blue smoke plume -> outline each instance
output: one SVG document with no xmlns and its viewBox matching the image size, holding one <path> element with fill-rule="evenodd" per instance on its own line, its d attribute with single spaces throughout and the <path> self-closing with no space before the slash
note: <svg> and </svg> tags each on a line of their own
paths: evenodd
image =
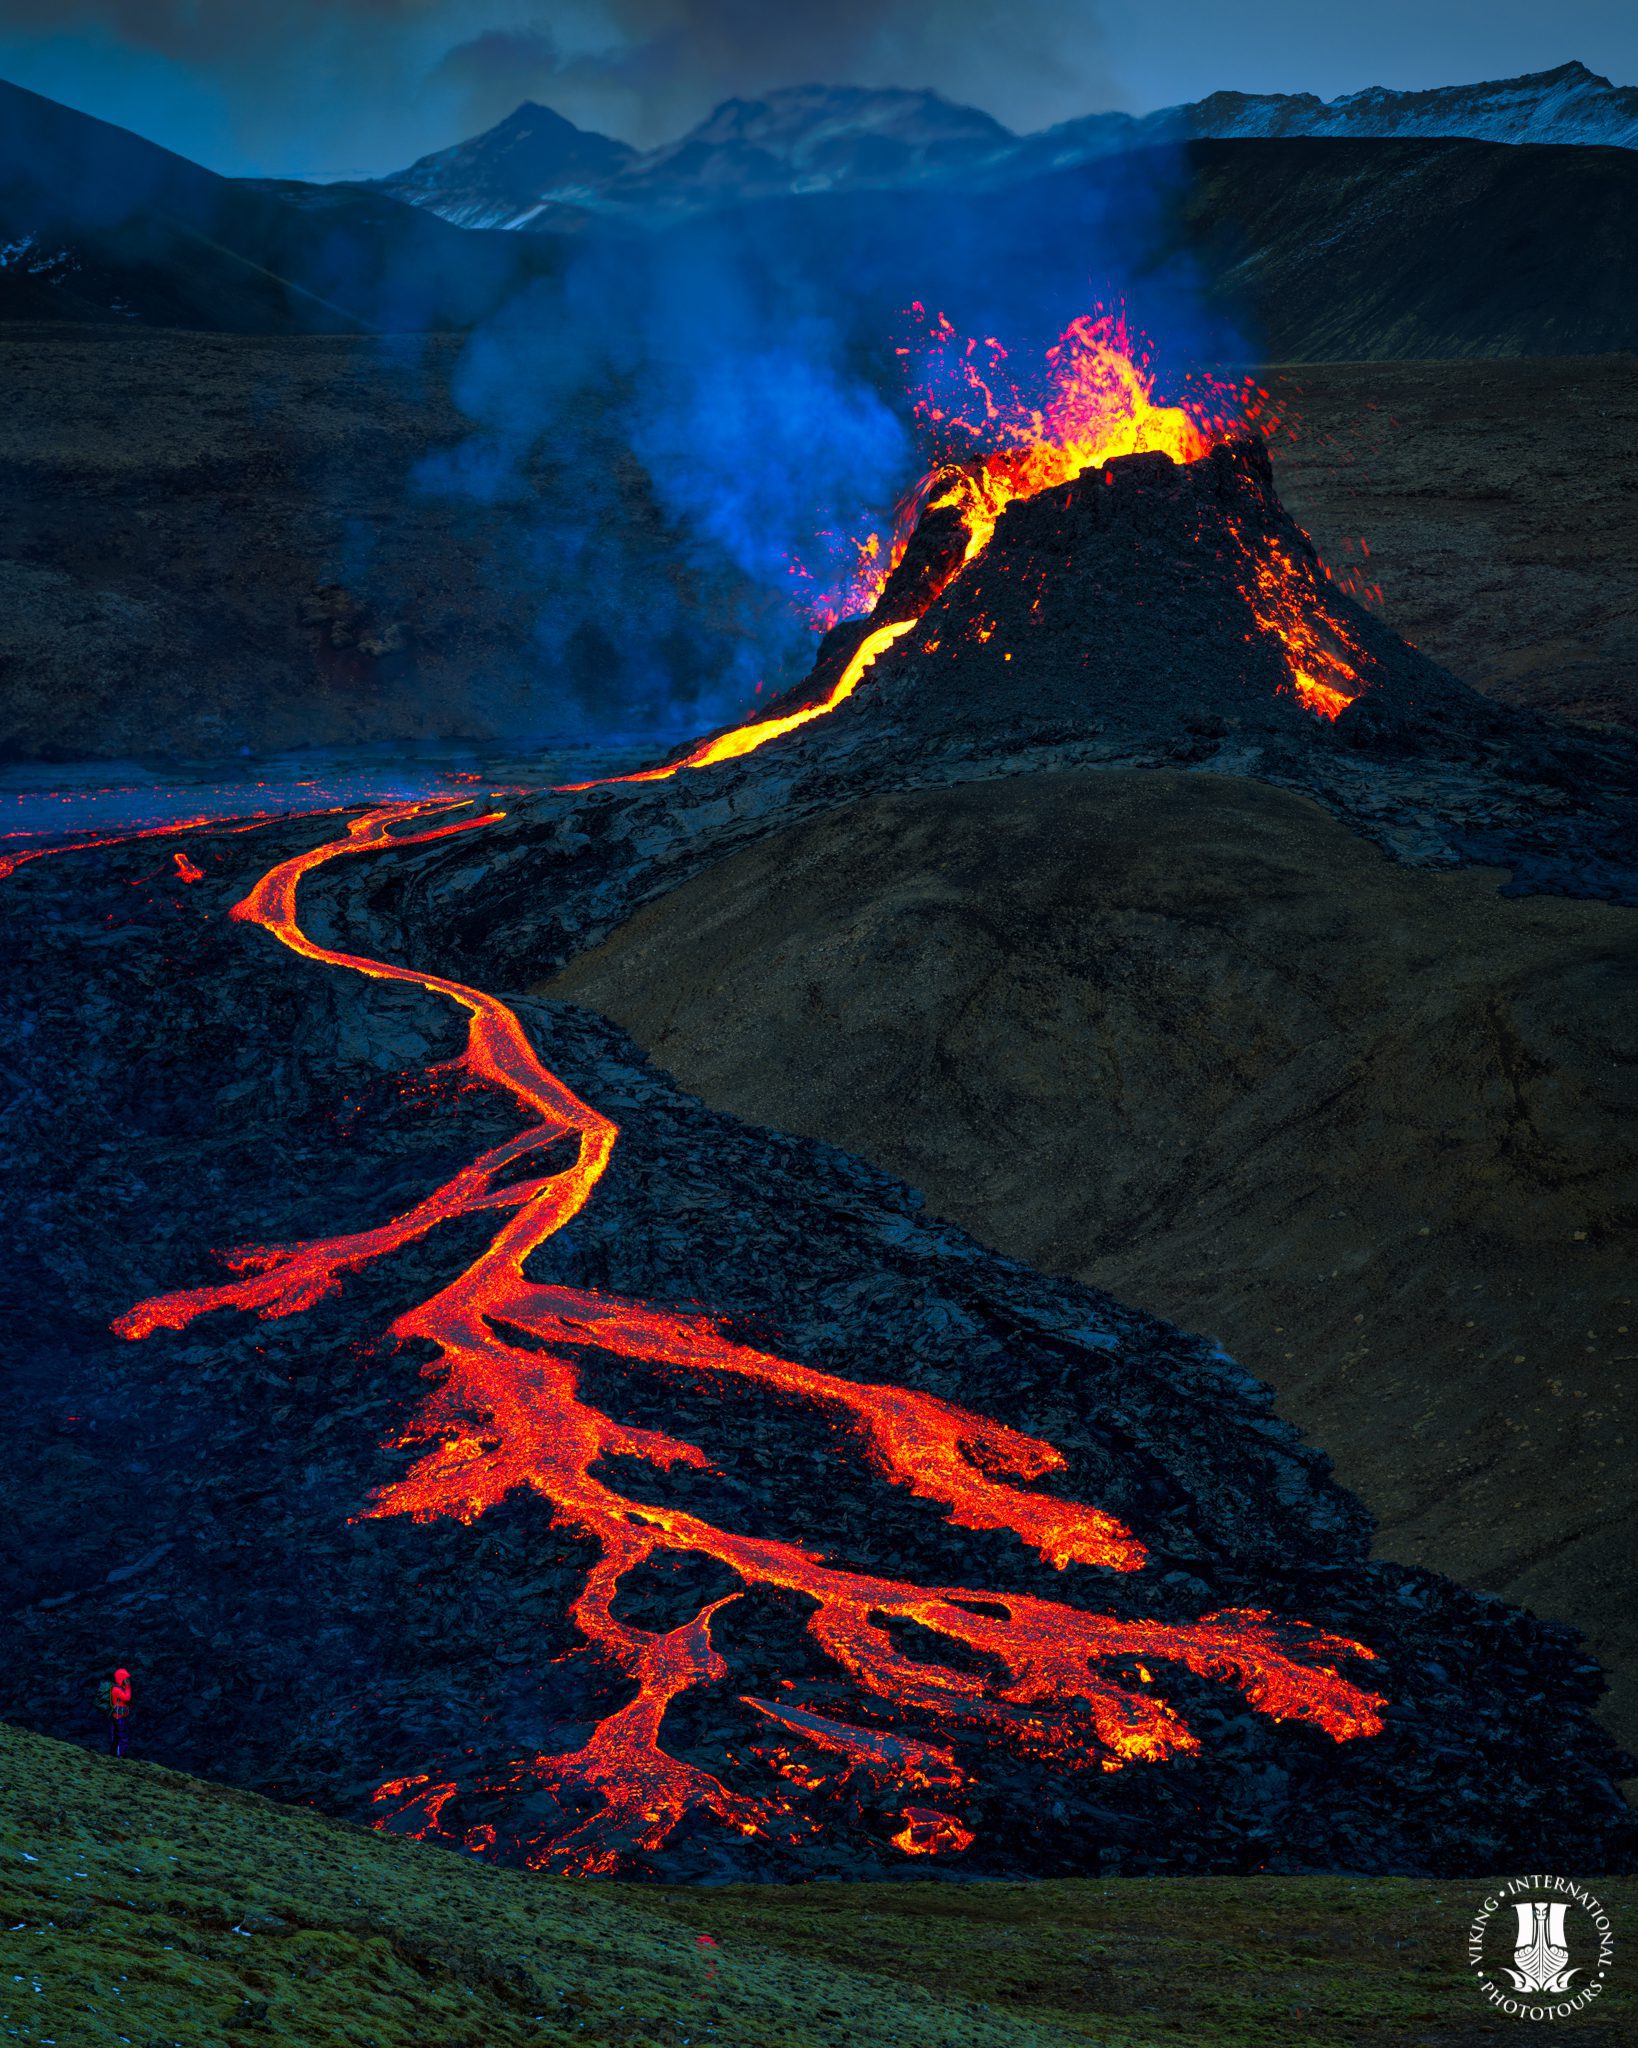
<svg viewBox="0 0 1638 2048">
<path fill-rule="evenodd" d="M 518 542 L 502 574 L 526 570 L 536 581 L 543 694 L 572 725 L 676 730 L 738 713 L 760 683 L 774 689 L 807 667 L 812 637 L 786 598 L 792 571 L 822 528 L 852 525 L 893 494 L 912 458 L 905 424 L 850 356 L 844 330 L 803 280 L 772 276 L 732 223 L 714 223 L 675 237 L 587 239 L 558 278 L 535 284 L 474 333 L 457 372 L 453 395 L 474 428 L 468 440 L 423 462 L 417 480 L 425 491 L 517 505 Z"/>
</svg>

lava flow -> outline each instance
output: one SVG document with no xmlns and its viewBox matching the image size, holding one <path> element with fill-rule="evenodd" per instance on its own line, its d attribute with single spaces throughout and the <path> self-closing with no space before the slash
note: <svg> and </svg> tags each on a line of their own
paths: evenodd
<svg viewBox="0 0 1638 2048">
<path fill-rule="evenodd" d="M 746 755 L 770 741 L 833 711 L 853 693 L 867 668 L 884 649 L 918 623 L 914 617 L 873 629 L 860 644 L 837 682 L 822 701 L 790 713 L 738 726 L 707 740 L 673 763 L 596 781 L 559 786 L 559 793 L 577 793 L 615 783 L 637 783 L 670 779 L 684 769 L 704 767 Z"/>
<path fill-rule="evenodd" d="M 1048 1770 L 1116 1769 L 1195 1752 L 1200 1743 L 1176 1711 L 1144 1682 L 1105 1675 L 1112 1662 L 1167 1663 L 1239 1689 L 1259 1714 L 1310 1723 L 1339 1742 L 1379 1731 L 1382 1700 L 1339 1674 L 1333 1659 L 1371 1656 L 1362 1645 L 1254 1610 L 1225 1610 L 1186 1624 L 1120 1619 L 1004 1589 L 927 1585 L 877 1574 L 777 1538 L 742 1534 L 691 1511 L 627 1497 L 608 1474 L 609 1459 L 713 1470 L 699 1445 L 615 1421 L 584 1394 L 581 1363 L 594 1354 L 688 1377 L 748 1382 L 835 1419 L 869 1472 L 941 1507 L 954 1526 L 1012 1536 L 1044 1560 L 1136 1573 L 1146 1561 L 1140 1537 L 1102 1510 L 1022 1484 L 1065 1469 L 1054 1446 L 922 1391 L 846 1380 L 735 1340 L 711 1316 L 527 1280 L 528 1256 L 584 1207 L 609 1162 L 619 1129 L 540 1064 L 514 1012 L 495 997 L 445 978 L 320 945 L 301 929 L 296 898 L 302 877 L 332 861 L 482 828 L 497 814 L 457 818 L 448 799 L 388 804 L 352 821 L 346 833 L 274 866 L 233 910 L 307 960 L 446 996 L 470 1017 L 460 1070 L 511 1098 L 532 1120 L 401 1215 L 331 1238 L 241 1250 L 227 1259 L 238 1278 L 141 1303 L 114 1325 L 133 1340 L 227 1307 L 276 1318 L 308 1309 L 353 1270 L 459 1216 L 508 1211 L 487 1247 L 448 1285 L 398 1318 L 390 1334 L 433 1344 L 440 1378 L 399 1442 L 422 1453 L 363 1513 L 470 1521 L 520 1490 L 544 1497 L 558 1526 L 591 1540 L 598 1554 L 569 1616 L 587 1646 L 625 1680 L 630 1695 L 576 1751 L 518 1759 L 503 1776 L 466 1780 L 411 1773 L 380 1788 L 398 1823 L 547 1868 L 601 1873 L 642 1866 L 690 1814 L 739 1832 L 794 1843 L 823 1823 L 799 1795 L 831 1777 L 773 1758 L 784 1792 L 743 1792 L 663 1746 L 667 1711 L 684 1694 L 728 1678 L 712 1629 L 720 1610 L 755 1588 L 793 1601 L 817 1650 L 854 1684 L 863 1711 L 1008 1745 Z M 747 1699 L 782 1735 L 903 1796 L 936 1785 L 945 1801 L 967 1781 L 952 1749 L 927 1737 Z M 621 1580 L 665 1552 L 707 1555 L 738 1583 L 678 1627 L 651 1632 L 617 1618 Z M 558 1829 L 462 1827 L 448 1816 L 469 1796 L 541 1792 L 601 1803 Z M 894 1842 L 906 1854 L 956 1853 L 974 1838 L 960 1818 L 917 1802 L 901 1806 Z M 907 1656 L 892 1631 L 913 1622 L 948 1646 L 948 1662 Z M 563 1140 L 578 1144 L 572 1164 L 560 1164 Z"/>
<path fill-rule="evenodd" d="M 1293 694 L 1313 713 L 1334 722 L 1359 692 L 1357 665 L 1361 655 L 1344 628 L 1332 617 L 1318 623 L 1312 606 L 1304 602 L 1303 587 L 1297 567 L 1276 541 L 1254 546 L 1239 536 L 1248 553 L 1250 584 L 1245 593 L 1259 629 L 1279 639 L 1284 646 Z"/>
<path fill-rule="evenodd" d="M 203 814 L 158 825 L 121 830 L 84 839 L 64 841 L 0 853 L 0 880 L 8 879 L 18 868 L 33 861 L 60 854 L 105 849 L 153 838 L 168 838 L 181 832 L 207 829 L 217 834 L 242 833 L 261 829 L 278 814 L 263 812 L 246 821 Z M 203 871 L 187 872 L 195 865 L 180 851 L 175 858 L 183 880 L 196 880 Z M 304 815 L 331 815 L 347 807 L 329 804 Z"/>
</svg>

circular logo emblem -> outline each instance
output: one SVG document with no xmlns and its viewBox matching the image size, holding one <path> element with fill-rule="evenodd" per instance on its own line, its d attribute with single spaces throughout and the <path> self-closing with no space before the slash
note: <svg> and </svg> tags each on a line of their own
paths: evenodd
<svg viewBox="0 0 1638 2048">
<path fill-rule="evenodd" d="M 1468 1932 L 1468 1962 L 1482 1994 L 1495 2009 L 1508 2015 L 1531 2020 L 1559 2020 L 1590 2008 L 1601 1994 L 1614 1955 L 1611 1916 L 1586 1885 L 1561 1877 L 1533 1874 L 1506 1881 L 1486 1896 Z"/>
</svg>

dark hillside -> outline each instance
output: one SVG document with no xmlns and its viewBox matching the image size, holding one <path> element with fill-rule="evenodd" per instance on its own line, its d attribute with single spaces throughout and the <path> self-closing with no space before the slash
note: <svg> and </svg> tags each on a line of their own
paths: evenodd
<svg viewBox="0 0 1638 2048">
<path fill-rule="evenodd" d="M 1184 217 L 1215 299 L 1247 307 L 1265 360 L 1339 360 L 1558 355 L 1629 349 L 1638 344 L 1638 277 L 1630 259 L 1638 229 L 1638 151 L 1559 145 L 1510 145 L 1454 140 L 1293 139 L 1195 142 Z"/>
<path fill-rule="evenodd" d="M 218 753 L 238 746 L 570 731 L 599 716 L 637 727 L 650 713 L 640 636 L 671 600 L 670 543 L 643 478 L 591 415 L 574 421 L 584 462 L 608 487 L 571 505 L 591 559 L 621 564 L 621 637 L 573 648 L 566 663 L 542 660 L 536 622 L 572 597 L 573 552 L 542 558 L 528 546 L 542 507 L 565 502 L 555 447 L 530 463 L 522 501 L 456 506 L 410 487 L 416 465 L 470 431 L 450 392 L 462 338 L 429 340 L 413 372 L 387 370 L 369 337 L 259 337 L 16 322 L 0 333 L 8 406 L 0 426 L 0 748 L 15 758 Z M 1389 621 L 1447 667 L 1501 700 L 1638 724 L 1638 357 L 1306 367 L 1274 383 L 1301 436 L 1274 451 L 1283 491 L 1328 561 L 1358 564 L 1365 534 Z M 750 594 L 742 583 L 683 586 L 670 686 L 703 724 Z M 347 548 L 349 532 L 370 536 L 368 552 Z"/>
<path fill-rule="evenodd" d="M 1638 1472 L 1619 1449 L 1634 1241 L 1620 1218 L 1638 1189 L 1638 1091 L 1631 1082 L 1638 957 L 1631 909 L 1498 896 L 1496 871 L 1431 873 L 1396 864 L 1292 793 L 1234 777 L 1101 772 L 972 784 L 858 805 L 772 838 L 666 896 L 548 985 L 550 994 L 601 1009 L 716 1109 L 843 1146 L 904 1177 L 979 1238 L 1045 1271 L 1068 1273 L 1217 1335 L 1264 1379 L 1380 1518 L 1379 1547 L 1586 1629 L 1615 1682 L 1605 1717 L 1624 1741 L 1638 1739 L 1638 1581 L 1607 1537 L 1638 1505 Z"/>
<path fill-rule="evenodd" d="M 658 236 L 600 227 L 577 239 L 617 246 L 616 269 L 696 278 L 707 291 L 724 265 L 839 327 L 897 389 L 890 342 L 912 298 L 942 308 L 970 333 L 1056 333 L 1100 292 L 1125 291 L 1148 330 L 1178 362 L 1216 355 L 1283 361 L 1609 353 L 1638 344 L 1638 282 L 1626 257 L 1638 228 L 1638 151 L 1439 139 L 1277 137 L 1209 141 L 1122 154 L 992 191 L 814 192 L 726 206 Z M 561 271 L 574 236 L 458 227 L 374 188 L 223 179 L 136 136 L 0 83 L 0 318 L 119 321 L 259 333 L 462 328 L 483 320 L 526 282 Z"/>
<path fill-rule="evenodd" d="M 847 310 L 861 345 L 880 344 L 912 297 L 943 310 L 968 334 L 1057 332 L 1102 290 L 1123 290 L 1152 336 L 1182 360 L 1218 353 L 1265 361 L 1581 354 L 1638 346 L 1638 278 L 1628 257 L 1638 230 L 1638 151 L 1565 145 L 1511 145 L 1443 139 L 1275 138 L 1207 141 L 1116 156 L 997 191 L 809 195 L 738 208 L 683 229 L 705 251 L 731 233 L 790 291 Z"/>
<path fill-rule="evenodd" d="M 467 233 L 412 207 L 351 187 L 303 188 L 303 204 L 221 177 L 125 131 L 0 81 L 0 318 L 125 322 L 247 333 L 405 331 L 467 326 L 490 311 L 522 282 L 554 268 L 557 245 L 550 239 Z"/>
</svg>

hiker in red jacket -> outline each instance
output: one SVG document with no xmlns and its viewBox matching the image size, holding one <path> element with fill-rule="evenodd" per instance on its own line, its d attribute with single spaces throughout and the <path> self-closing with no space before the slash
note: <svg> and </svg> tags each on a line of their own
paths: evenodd
<svg viewBox="0 0 1638 2048">
<path fill-rule="evenodd" d="M 116 1670 L 111 1684 L 104 1685 L 103 1691 L 107 1704 L 109 1753 L 123 1758 L 127 1752 L 128 1731 L 133 1692 L 129 1671 L 123 1667 Z"/>
</svg>

